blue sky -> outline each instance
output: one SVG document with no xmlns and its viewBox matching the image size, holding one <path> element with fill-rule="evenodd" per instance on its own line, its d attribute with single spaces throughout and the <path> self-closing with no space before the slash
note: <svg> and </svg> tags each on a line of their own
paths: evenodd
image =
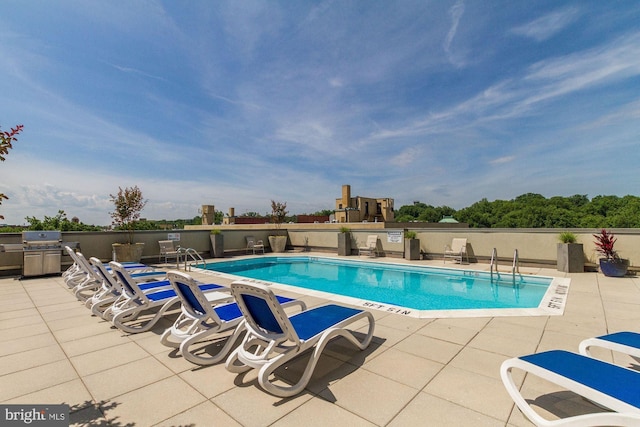
<svg viewBox="0 0 640 427">
<path fill-rule="evenodd" d="M 0 125 L 4 131 L 19 123 L 26 128 L 0 169 L 0 192 L 10 196 L 0 207 L 6 223 L 21 224 L 26 216 L 55 216 L 59 209 L 87 224 L 110 224 L 110 196 L 121 187 L 139 186 L 148 202 L 142 216 L 152 219 L 193 218 L 204 203 L 225 211 L 268 213 L 271 199 L 287 202 L 291 214 L 333 209 L 343 184 L 351 184 L 352 195 L 394 198 L 396 208 L 414 201 L 460 209 L 480 200 L 510 199 L 529 192 L 550 196 L 640 194 L 640 1 L 315 1 L 66 1 L 4 0 L 0 2 Z"/>
</svg>

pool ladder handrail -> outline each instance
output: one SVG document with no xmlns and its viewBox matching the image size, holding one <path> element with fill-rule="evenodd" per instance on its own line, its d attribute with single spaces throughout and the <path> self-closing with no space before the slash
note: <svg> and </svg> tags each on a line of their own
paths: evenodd
<svg viewBox="0 0 640 427">
<path fill-rule="evenodd" d="M 490 268 L 490 277 L 493 282 L 493 277 L 494 269 L 499 281 L 500 275 L 498 269 L 498 260 L 497 249 L 493 248 L 491 257 Z M 516 273 L 520 276 L 519 263 L 519 255 L 517 247 L 514 252 L 512 267 L 512 280 L 515 287 L 516 281 Z"/>
<path fill-rule="evenodd" d="M 512 271 L 513 284 L 515 287 L 516 283 L 516 271 L 520 276 L 519 265 L 519 255 L 517 247 L 514 251 L 514 256 L 513 258 Z"/>
<path fill-rule="evenodd" d="M 499 281 L 500 274 L 499 276 L 497 261 L 498 263 L 497 249 L 493 248 L 491 256 L 490 269 L 490 276 L 491 282 L 493 282 L 493 278 L 494 268 L 498 279 Z"/>
<path fill-rule="evenodd" d="M 180 263 L 180 257 L 182 257 L 184 264 L 184 271 L 191 271 L 191 267 L 195 264 L 202 263 L 204 268 L 206 268 L 206 261 L 202 257 L 195 249 L 191 248 L 178 248 L 178 257 L 179 255 L 178 266 Z M 189 258 L 192 260 L 189 262 Z"/>
</svg>

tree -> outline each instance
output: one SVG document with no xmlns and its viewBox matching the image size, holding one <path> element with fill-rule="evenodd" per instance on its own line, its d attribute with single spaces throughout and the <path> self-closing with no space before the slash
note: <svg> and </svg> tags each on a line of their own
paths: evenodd
<svg viewBox="0 0 640 427">
<path fill-rule="evenodd" d="M 0 129 L 0 161 L 5 161 L 5 156 L 8 155 L 9 150 L 13 148 L 12 142 L 17 142 L 17 136 L 23 129 L 23 125 L 18 125 L 7 132 Z M 7 200 L 9 198 L 1 192 L 0 195 L 0 206 L 3 199 Z M 5 219 L 1 214 L 0 219 Z"/>
<path fill-rule="evenodd" d="M 45 215 L 43 221 L 35 217 L 27 217 L 25 218 L 29 224 L 28 230 L 49 230 L 72 231 L 98 231 L 102 228 L 92 225 L 86 225 L 79 221 L 69 220 L 66 214 L 63 210 L 59 210 L 56 216 L 50 217 Z"/>
<path fill-rule="evenodd" d="M 277 202 L 271 199 L 271 206 L 272 210 L 271 215 L 271 220 L 275 225 L 279 233 L 280 228 L 285 219 L 288 212 L 285 207 L 287 207 L 286 202 Z"/>
<path fill-rule="evenodd" d="M 128 243 L 132 245 L 135 227 L 140 217 L 140 214 L 147 202 L 143 197 L 141 190 L 136 186 L 123 189 L 119 187 L 119 191 L 117 195 L 110 194 L 110 197 L 115 206 L 115 210 L 109 213 L 113 220 L 113 224 L 119 229 L 127 230 L 128 234 Z"/>
</svg>

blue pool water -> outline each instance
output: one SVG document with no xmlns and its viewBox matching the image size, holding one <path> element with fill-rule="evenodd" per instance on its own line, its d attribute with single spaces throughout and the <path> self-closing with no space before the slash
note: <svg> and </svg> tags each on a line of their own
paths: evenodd
<svg viewBox="0 0 640 427">
<path fill-rule="evenodd" d="M 284 284 L 383 303 L 420 310 L 492 309 L 499 308 L 537 308 L 552 279 L 548 277 L 516 275 L 515 284 L 512 275 L 502 273 L 499 279 L 491 278 L 489 273 L 465 270 L 411 266 L 310 257 L 265 257 L 221 262 L 206 265 L 207 269 L 249 278 Z"/>
</svg>

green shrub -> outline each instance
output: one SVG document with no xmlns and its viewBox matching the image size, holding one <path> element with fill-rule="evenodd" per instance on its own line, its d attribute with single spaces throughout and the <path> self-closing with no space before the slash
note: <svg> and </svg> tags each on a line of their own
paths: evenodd
<svg viewBox="0 0 640 427">
<path fill-rule="evenodd" d="M 567 231 L 563 232 L 559 235 L 559 240 L 563 243 L 576 243 L 577 239 L 577 237 L 574 233 Z"/>
</svg>

